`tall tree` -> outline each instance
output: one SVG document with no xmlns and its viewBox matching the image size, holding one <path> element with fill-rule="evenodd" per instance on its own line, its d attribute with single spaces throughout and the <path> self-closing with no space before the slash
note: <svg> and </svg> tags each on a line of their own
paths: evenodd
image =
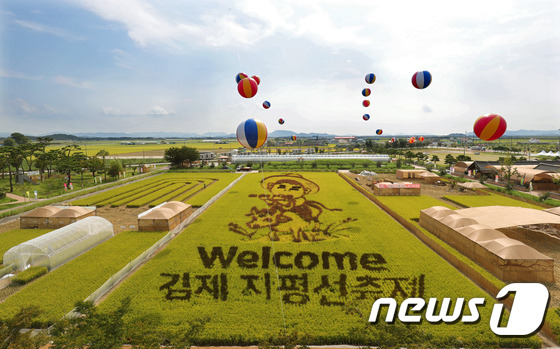
<svg viewBox="0 0 560 349">
<path fill-rule="evenodd" d="M 15 132 L 10 135 L 10 136 L 16 143 L 17 145 L 21 145 L 29 143 L 29 138 L 22 134 L 17 132 Z"/>
<path fill-rule="evenodd" d="M 30 328 L 41 311 L 37 306 L 22 307 L 11 319 L 0 322 L 0 349 L 33 348 L 39 348 L 48 343 L 48 339 L 44 334 L 33 335 L 32 331 L 22 332 L 22 330 Z"/>
<path fill-rule="evenodd" d="M 451 154 L 447 154 L 445 157 L 444 162 L 445 164 L 450 165 L 451 165 L 456 162 L 455 156 L 454 158 Z"/>
<path fill-rule="evenodd" d="M 165 150 L 164 159 L 172 164 L 172 166 L 177 167 L 181 165 L 186 162 L 190 165 L 194 161 L 198 160 L 200 156 L 198 150 L 192 147 L 183 146 L 179 148 L 177 147 L 171 147 Z"/>
<path fill-rule="evenodd" d="M 24 159 L 28 167 L 28 171 L 31 171 L 32 166 L 33 162 L 43 147 L 41 144 L 35 143 L 28 143 L 18 146 L 21 150 L 23 159 Z"/>
<path fill-rule="evenodd" d="M 103 161 L 95 156 L 89 157 L 89 158 L 87 162 L 87 166 L 88 170 L 92 173 L 92 177 L 95 177 L 95 174 L 104 170 L 105 168 Z"/>
<path fill-rule="evenodd" d="M 105 160 L 106 156 L 110 155 L 109 154 L 109 152 L 105 150 L 101 149 L 103 150 L 97 151 L 99 152 L 95 155 L 97 156 L 101 156 L 103 160 L 104 167 L 107 167 Z M 105 181 L 106 179 L 107 172 L 105 169 Z"/>
<path fill-rule="evenodd" d="M 76 145 L 70 145 L 62 148 L 60 152 L 59 156 L 55 162 L 55 166 L 58 172 L 65 174 L 67 182 L 67 186 L 70 186 L 71 180 L 72 172 L 80 172 L 82 163 L 81 162 L 83 153 L 80 152 L 74 153 L 71 152 L 80 148 Z"/>
</svg>

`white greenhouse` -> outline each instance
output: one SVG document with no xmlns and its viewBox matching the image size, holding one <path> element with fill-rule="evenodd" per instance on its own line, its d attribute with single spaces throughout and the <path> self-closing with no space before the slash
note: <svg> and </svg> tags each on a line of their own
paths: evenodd
<svg viewBox="0 0 560 349">
<path fill-rule="evenodd" d="M 31 266 L 46 266 L 51 270 L 59 266 L 108 239 L 114 236 L 113 226 L 107 219 L 96 216 L 91 216 L 28 241 L 22 243 L 9 249 L 3 256 L 3 264 L 8 265 L 13 264 L 16 269 L 23 270 Z"/>
</svg>

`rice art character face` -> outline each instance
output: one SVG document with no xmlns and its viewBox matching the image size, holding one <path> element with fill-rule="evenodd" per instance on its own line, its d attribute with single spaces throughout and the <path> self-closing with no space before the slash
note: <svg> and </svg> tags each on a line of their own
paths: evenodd
<svg viewBox="0 0 560 349">
<path fill-rule="evenodd" d="M 329 224 L 324 229 L 320 217 L 324 211 L 342 211 L 337 208 L 329 208 L 317 201 L 308 200 L 306 196 L 316 193 L 321 189 L 318 185 L 299 174 L 286 174 L 266 177 L 261 183 L 267 194 L 252 194 L 248 197 L 257 197 L 265 203 L 264 208 L 253 207 L 246 216 L 250 217 L 249 221 L 245 223 L 246 228 L 233 222 L 229 223 L 230 231 L 249 237 L 267 235 L 270 240 L 276 241 L 280 240 L 280 236 L 286 236 L 283 240 L 288 239 L 295 242 L 308 241 L 323 241 L 342 225 L 355 219 L 347 218 L 337 224 Z"/>
</svg>

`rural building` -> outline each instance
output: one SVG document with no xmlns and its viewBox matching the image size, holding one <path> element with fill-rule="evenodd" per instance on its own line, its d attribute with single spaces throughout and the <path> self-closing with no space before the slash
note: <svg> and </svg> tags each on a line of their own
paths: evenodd
<svg viewBox="0 0 560 349">
<path fill-rule="evenodd" d="M 421 211 L 419 224 L 426 229 L 443 240 L 502 280 L 508 282 L 554 282 L 554 260 L 527 245 L 523 241 L 542 241 L 557 244 L 560 240 L 556 237 L 547 234 L 533 227 L 541 225 L 552 226 L 560 229 L 560 217 L 548 212 L 533 209 L 517 207 L 491 206 L 452 210 L 438 205 Z"/>
<path fill-rule="evenodd" d="M 114 235 L 113 226 L 109 221 L 102 217 L 95 216 L 84 219 L 25 242 L 15 246 L 6 251 L 3 257 L 3 265 L 8 265 L 13 264 L 16 269 L 23 270 L 28 267 L 35 266 L 44 266 L 51 270 L 74 258 L 110 238 Z"/>
<path fill-rule="evenodd" d="M 138 216 L 138 227 L 139 231 L 168 231 L 172 230 L 184 221 L 192 212 L 192 207 L 191 205 L 176 201 L 171 201 L 159 206 L 158 206 L 143 213 Z"/>
<path fill-rule="evenodd" d="M 56 229 L 75 222 L 77 221 L 96 214 L 96 209 L 76 206 L 62 207 L 48 206 L 38 208 L 26 213 L 20 217 L 20 229 Z"/>
<path fill-rule="evenodd" d="M 429 171 L 423 170 L 396 170 L 396 179 L 419 179 L 423 180 L 426 184 L 431 184 L 435 182 L 441 178 L 436 174 Z"/>
<path fill-rule="evenodd" d="M 85 218 L 96 214 L 96 209 L 77 206 L 71 206 L 58 211 L 48 218 L 48 229 L 57 229 Z"/>
<path fill-rule="evenodd" d="M 20 216 L 20 229 L 49 229 L 49 223 L 48 218 L 62 209 L 63 208 L 52 206 L 43 206 L 30 211 Z"/>
<path fill-rule="evenodd" d="M 204 160 L 206 161 L 215 159 L 215 153 L 210 151 L 199 151 L 199 158 L 200 160 Z"/>
<path fill-rule="evenodd" d="M 344 136 L 346 137 L 341 136 L 339 137 L 334 137 L 335 141 L 336 141 L 340 144 L 349 144 L 356 143 L 356 137 L 350 136 Z"/>
<path fill-rule="evenodd" d="M 472 165 L 473 161 L 458 161 L 460 162 L 456 162 L 453 166 L 453 170 L 454 174 L 461 175 L 467 174 L 469 172 L 467 172 L 470 165 Z"/>
<path fill-rule="evenodd" d="M 396 183 L 386 182 L 380 182 L 374 184 L 373 191 L 374 189 L 374 195 L 382 196 L 395 195 L 407 196 L 410 195 L 420 195 L 421 191 L 421 187 L 420 184 L 415 184 L 407 182 Z"/>
</svg>

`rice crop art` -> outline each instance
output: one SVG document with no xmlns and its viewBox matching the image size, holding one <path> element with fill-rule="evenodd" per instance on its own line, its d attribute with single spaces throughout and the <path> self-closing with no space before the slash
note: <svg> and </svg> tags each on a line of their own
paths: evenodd
<svg viewBox="0 0 560 349">
<path fill-rule="evenodd" d="M 274 175 L 266 177 L 260 184 L 266 192 L 262 194 L 249 194 L 250 199 L 256 197 L 263 202 L 259 205 L 251 207 L 250 212 L 245 215 L 249 218 L 243 225 L 231 221 L 228 226 L 230 231 L 251 238 L 265 236 L 270 240 L 279 241 L 281 237 L 295 242 L 310 241 L 320 241 L 337 236 L 335 232 L 343 230 L 346 224 L 357 219 L 348 217 L 336 222 L 325 223 L 322 214 L 326 211 L 342 211 L 342 209 L 330 207 L 316 200 L 312 200 L 312 196 L 320 190 L 320 186 L 314 182 L 305 178 L 300 174 L 289 173 L 281 175 Z"/>
<path fill-rule="evenodd" d="M 197 340 L 198 345 L 252 345 L 277 334 L 284 328 L 309 336 L 314 344 L 379 344 L 377 336 L 362 331 L 368 319 L 344 311 L 349 306 L 367 316 L 375 298 L 391 297 L 401 301 L 409 297 L 464 298 L 484 297 L 487 305 L 479 309 L 482 318 L 488 319 L 494 302 L 492 298 L 362 195 L 334 173 L 258 173 L 248 174 L 195 220 L 165 248 L 127 279 L 100 305 L 102 309 L 115 309 L 123 298 L 131 298 L 131 316 L 157 316 L 162 319 L 161 328 L 182 331 L 186 319 L 210 318 Z M 489 331 L 487 323 L 481 322 L 477 324 L 444 324 L 439 327 L 423 323 L 417 327 L 440 343 L 452 340 L 459 346 L 518 346 L 511 340 L 498 338 Z M 521 345 L 533 346 L 535 339 L 523 339 Z M 237 224 L 244 234 L 235 231 L 230 223 Z M 268 209 L 270 220 L 263 213 Z"/>
</svg>

